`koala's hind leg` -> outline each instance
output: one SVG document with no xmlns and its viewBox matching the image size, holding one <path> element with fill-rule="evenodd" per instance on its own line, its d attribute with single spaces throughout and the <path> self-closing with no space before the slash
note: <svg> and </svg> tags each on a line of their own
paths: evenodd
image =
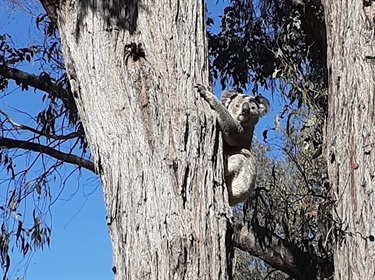
<svg viewBox="0 0 375 280">
<path fill-rule="evenodd" d="M 245 149 L 242 149 L 241 152 L 228 155 L 227 164 L 227 169 L 225 173 L 226 182 L 228 190 L 229 202 L 230 206 L 246 201 L 251 194 L 255 186 L 256 174 L 256 166 L 255 157 L 251 153 L 251 152 Z"/>
</svg>

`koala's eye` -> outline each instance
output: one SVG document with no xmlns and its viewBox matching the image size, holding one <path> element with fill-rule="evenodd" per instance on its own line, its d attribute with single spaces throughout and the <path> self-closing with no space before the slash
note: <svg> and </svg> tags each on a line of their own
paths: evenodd
<svg viewBox="0 0 375 280">
<path fill-rule="evenodd" d="M 236 105 L 235 103 L 235 107 L 238 108 L 240 107 L 240 104 L 237 103 Z"/>
</svg>

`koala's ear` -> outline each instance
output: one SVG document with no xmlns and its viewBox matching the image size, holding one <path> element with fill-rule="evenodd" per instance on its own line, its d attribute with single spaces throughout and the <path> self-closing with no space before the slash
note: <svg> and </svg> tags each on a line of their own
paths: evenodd
<svg viewBox="0 0 375 280">
<path fill-rule="evenodd" d="M 257 102 L 259 107 L 260 117 L 262 117 L 268 113 L 270 109 L 270 103 L 267 98 L 266 98 L 261 95 L 259 95 L 255 97 L 255 98 Z"/>
<path fill-rule="evenodd" d="M 224 91 L 221 96 L 221 100 L 222 104 L 226 107 L 228 107 L 231 102 L 239 93 L 237 91 L 233 90 L 226 90 L 228 91 Z"/>
</svg>

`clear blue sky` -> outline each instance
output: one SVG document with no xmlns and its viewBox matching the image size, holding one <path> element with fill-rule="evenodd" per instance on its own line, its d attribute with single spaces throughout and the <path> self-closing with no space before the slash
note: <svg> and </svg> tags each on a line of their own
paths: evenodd
<svg viewBox="0 0 375 280">
<path fill-rule="evenodd" d="M 98 179 L 91 172 L 84 171 L 80 174 L 76 173 L 67 180 L 64 190 L 52 207 L 52 235 L 50 248 L 46 247 L 43 251 L 36 251 L 27 259 L 20 259 L 18 254 L 12 255 L 12 265 L 9 276 L 13 279 L 24 277 L 28 280 L 56 280 L 60 279 L 69 280 L 110 280 L 114 279 L 112 271 L 112 255 L 111 246 L 105 220 L 106 215 L 101 187 Z M 20 11 L 17 7 L 13 10 L 10 4 L 0 6 L 0 34 L 7 33 L 12 36 L 12 41 L 18 46 L 26 47 L 42 34 L 35 27 L 35 17 L 24 11 Z M 25 116 L 14 111 L 15 108 L 28 112 L 35 116 L 41 105 L 41 94 L 35 94 L 32 90 L 28 92 L 15 91 L 5 98 L 0 98 L 0 108 L 10 114 L 19 122 L 27 121 Z M 208 0 L 209 16 L 214 17 L 222 12 L 225 1 L 212 1 Z M 272 126 L 274 113 L 271 113 L 257 128 L 258 134 L 266 127 Z M 58 181 L 53 192 L 57 195 L 61 188 Z M 66 175 L 72 170 L 70 166 L 66 166 Z M 9 92 L 15 87 L 13 86 L 7 91 Z M 37 8 L 42 13 L 41 7 Z M 5 175 L 0 173 L 0 178 Z"/>
</svg>

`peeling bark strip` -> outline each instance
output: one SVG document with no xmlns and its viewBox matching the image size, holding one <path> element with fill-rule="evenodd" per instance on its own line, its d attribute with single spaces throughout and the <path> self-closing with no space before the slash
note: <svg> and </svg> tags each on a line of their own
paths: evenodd
<svg viewBox="0 0 375 280">
<path fill-rule="evenodd" d="M 139 93 L 138 98 L 139 106 L 142 114 L 141 118 L 143 121 L 143 126 L 145 130 L 149 145 L 153 147 L 153 132 L 152 123 L 155 118 L 153 118 L 151 105 L 149 99 L 149 94 L 151 95 L 153 92 L 153 88 L 158 86 L 153 84 L 153 79 L 149 79 L 152 75 L 150 67 L 146 64 L 143 58 L 139 58 L 136 56 L 131 58 L 133 62 L 135 69 L 139 75 L 139 79 L 134 85 Z"/>
<path fill-rule="evenodd" d="M 108 225 L 113 247 L 115 279 L 228 279 L 226 233 L 230 214 L 223 182 L 222 154 L 214 119 L 205 117 L 203 102 L 200 102 L 193 86 L 198 83 L 208 83 L 208 74 L 204 1 L 173 1 L 161 0 L 156 2 L 140 1 L 53 1 L 43 0 L 44 7 L 56 22 L 60 32 L 64 57 L 73 92 L 77 93 L 76 102 L 95 163 L 101 166 L 100 174 L 108 215 Z M 124 53 L 124 48 L 130 43 L 131 54 Z"/>
<path fill-rule="evenodd" d="M 145 130 L 148 141 L 148 143 L 152 148 L 153 144 L 153 132 L 152 125 L 153 119 L 151 106 L 152 106 L 149 102 L 149 95 L 154 94 L 152 89 L 161 87 L 159 85 L 154 83 L 153 73 L 152 69 L 149 64 L 146 60 L 146 55 L 141 43 L 137 44 L 135 43 L 131 43 L 124 46 L 124 52 L 125 66 L 128 72 L 132 72 L 131 79 L 132 77 L 134 86 L 139 93 L 138 98 L 139 107 L 142 114 L 143 126 Z"/>
<path fill-rule="evenodd" d="M 330 75 L 329 94 L 329 108 L 327 124 L 327 156 L 331 158 L 328 167 L 333 196 L 337 198 L 337 206 L 335 219 L 343 222 L 342 229 L 346 231 L 345 242 L 338 242 L 334 255 L 335 271 L 335 279 L 372 279 L 375 274 L 375 242 L 369 242 L 375 227 L 375 175 L 375 152 L 370 147 L 375 141 L 375 119 L 374 115 L 375 101 L 375 64 L 368 58 L 374 57 L 375 51 L 372 8 L 374 7 L 373 1 L 334 1 L 324 0 L 328 42 L 328 67 Z"/>
</svg>

